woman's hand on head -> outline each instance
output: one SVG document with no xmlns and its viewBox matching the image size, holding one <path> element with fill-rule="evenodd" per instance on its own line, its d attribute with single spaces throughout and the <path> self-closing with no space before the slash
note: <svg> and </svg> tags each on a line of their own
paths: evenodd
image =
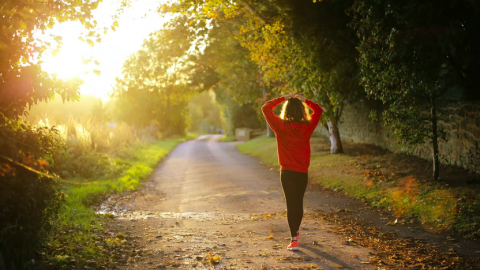
<svg viewBox="0 0 480 270">
<path fill-rule="evenodd" d="M 299 99 L 303 102 L 307 101 L 306 100 L 306 99 L 303 95 L 297 94 L 294 96 Z"/>
<path fill-rule="evenodd" d="M 288 94 L 284 96 L 284 99 L 287 100 L 294 97 L 294 95 L 292 94 Z"/>
</svg>

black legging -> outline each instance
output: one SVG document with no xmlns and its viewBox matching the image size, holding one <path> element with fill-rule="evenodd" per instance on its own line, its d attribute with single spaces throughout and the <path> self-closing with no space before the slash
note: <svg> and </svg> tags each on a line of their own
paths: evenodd
<svg viewBox="0 0 480 270">
<path fill-rule="evenodd" d="M 284 193 L 286 199 L 287 211 L 287 218 L 292 238 L 296 236 L 300 226 L 303 216 L 303 200 L 307 185 L 308 181 L 308 173 L 304 173 L 290 170 L 281 170 L 281 183 Z"/>
</svg>

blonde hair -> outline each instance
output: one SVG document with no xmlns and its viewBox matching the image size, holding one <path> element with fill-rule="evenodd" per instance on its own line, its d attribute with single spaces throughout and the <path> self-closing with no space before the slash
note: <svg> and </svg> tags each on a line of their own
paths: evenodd
<svg viewBox="0 0 480 270">
<path fill-rule="evenodd" d="M 305 103 L 301 101 L 297 98 L 291 98 L 284 103 L 282 109 L 280 116 L 284 123 L 306 123 L 310 122 L 311 118 L 309 110 Z"/>
</svg>

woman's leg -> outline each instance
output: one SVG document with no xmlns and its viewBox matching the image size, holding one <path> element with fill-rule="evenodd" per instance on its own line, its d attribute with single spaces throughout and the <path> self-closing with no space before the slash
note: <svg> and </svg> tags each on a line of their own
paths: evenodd
<svg viewBox="0 0 480 270">
<path fill-rule="evenodd" d="M 303 216 L 303 200 L 308 181 L 308 174 L 294 171 L 287 170 L 283 170 L 281 173 L 281 182 L 284 193 L 286 199 L 287 211 L 287 218 L 290 230 L 291 236 L 294 237 L 296 236 L 300 226 Z"/>
</svg>

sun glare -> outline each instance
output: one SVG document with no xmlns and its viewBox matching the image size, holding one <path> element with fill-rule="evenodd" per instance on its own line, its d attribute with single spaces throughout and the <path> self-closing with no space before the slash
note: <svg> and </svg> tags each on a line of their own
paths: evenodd
<svg viewBox="0 0 480 270">
<path fill-rule="evenodd" d="M 122 65 L 129 55 L 140 49 L 144 39 L 148 37 L 149 33 L 159 30 L 168 19 L 161 17 L 156 11 L 157 7 L 164 1 L 154 0 L 148 0 L 136 1 L 120 15 L 118 19 L 113 18 L 122 1 L 117 0 L 103 1 L 94 12 L 95 19 L 98 23 L 99 28 L 108 27 L 107 35 L 102 34 L 102 41 L 92 46 L 78 38 L 82 32 L 87 32 L 79 22 L 68 22 L 57 25 L 40 38 L 51 42 L 50 34 L 62 36 L 63 45 L 57 54 L 53 55 L 53 47 L 42 58 L 42 68 L 49 73 L 65 79 L 76 78 L 81 78 L 84 82 L 80 89 L 82 95 L 92 95 L 108 100 L 108 95 L 111 91 L 116 77 L 120 76 Z M 111 26 L 116 19 L 119 25 L 115 31 L 111 30 Z"/>
<path fill-rule="evenodd" d="M 67 79 L 77 77 L 82 78 L 91 67 L 89 65 L 83 64 L 82 58 L 91 57 L 93 53 L 88 44 L 79 40 L 78 37 L 83 27 L 78 23 L 72 22 L 68 22 L 58 26 L 54 30 L 55 34 L 62 36 L 64 44 L 58 53 L 54 57 L 50 51 L 49 53 L 43 60 L 42 68 L 46 71 L 52 74 L 57 74 L 59 77 Z"/>
</svg>

